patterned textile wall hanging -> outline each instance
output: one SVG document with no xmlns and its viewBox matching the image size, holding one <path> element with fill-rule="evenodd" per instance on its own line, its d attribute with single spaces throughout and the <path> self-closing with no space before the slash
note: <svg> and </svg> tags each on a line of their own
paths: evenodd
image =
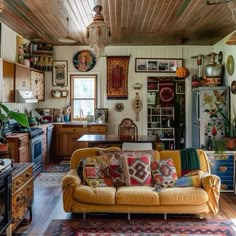
<svg viewBox="0 0 236 236">
<path fill-rule="evenodd" d="M 129 61 L 130 57 L 128 56 L 114 56 L 110 57 L 111 56 L 107 57 L 107 99 L 128 99 L 128 75 Z"/>
</svg>

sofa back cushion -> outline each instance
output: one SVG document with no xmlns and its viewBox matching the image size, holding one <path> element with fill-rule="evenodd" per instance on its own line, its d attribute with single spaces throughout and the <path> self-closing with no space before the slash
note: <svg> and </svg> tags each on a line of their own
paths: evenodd
<svg viewBox="0 0 236 236">
<path fill-rule="evenodd" d="M 168 150 L 162 150 L 164 151 L 160 151 L 160 159 L 163 160 L 171 158 L 173 160 L 176 170 L 178 178 L 182 176 L 181 163 L 181 159 L 180 150 L 172 150 L 174 151 Z M 206 153 L 202 150 L 197 150 L 198 158 L 199 156 L 200 166 L 200 170 L 210 173 L 209 161 L 208 160 Z"/>
</svg>

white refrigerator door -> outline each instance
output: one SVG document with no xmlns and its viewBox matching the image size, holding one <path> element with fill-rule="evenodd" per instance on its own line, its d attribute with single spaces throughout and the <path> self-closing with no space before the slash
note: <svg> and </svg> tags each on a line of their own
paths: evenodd
<svg viewBox="0 0 236 236">
<path fill-rule="evenodd" d="M 229 99 L 229 91 L 228 87 L 219 86 L 221 87 L 198 87 L 198 95 L 195 99 L 198 99 L 198 103 L 199 107 L 196 107 L 199 118 L 199 134 L 196 133 L 196 128 L 193 135 L 193 140 L 197 141 L 198 137 L 194 137 L 195 135 L 199 135 L 199 144 L 198 148 L 206 148 L 207 146 L 208 136 L 211 136 L 213 141 L 216 139 L 220 139 L 224 137 L 224 123 L 220 114 L 217 110 L 217 106 L 215 104 L 217 103 L 222 110 L 223 110 L 224 114 L 228 115 Z"/>
</svg>

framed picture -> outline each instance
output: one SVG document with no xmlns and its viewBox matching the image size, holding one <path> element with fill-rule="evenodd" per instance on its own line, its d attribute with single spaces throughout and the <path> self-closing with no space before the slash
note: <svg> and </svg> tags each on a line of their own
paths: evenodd
<svg viewBox="0 0 236 236">
<path fill-rule="evenodd" d="M 183 59 L 179 58 L 136 58 L 135 61 L 135 72 L 146 72 L 165 73 L 175 73 L 177 68 L 182 66 L 183 62 Z"/>
<path fill-rule="evenodd" d="M 148 92 L 147 99 L 147 101 L 148 105 L 155 105 L 156 103 L 156 92 Z"/>
<path fill-rule="evenodd" d="M 105 123 L 108 123 L 108 109 L 106 108 L 99 108 L 95 109 L 95 122 L 98 118 L 102 117 L 103 118 Z"/>
<path fill-rule="evenodd" d="M 73 58 L 73 62 L 74 66 L 78 71 L 85 72 L 89 71 L 94 68 L 94 67 L 96 63 L 96 58 L 94 54 L 89 50 L 83 50 L 76 53 Z"/>
<path fill-rule="evenodd" d="M 62 86 L 60 87 L 67 86 L 68 84 L 68 63 L 65 59 L 65 61 L 53 61 L 52 77 L 52 85 L 55 86 Z"/>
<path fill-rule="evenodd" d="M 177 81 L 176 84 L 176 94 L 184 94 L 185 92 L 185 81 Z"/>
</svg>

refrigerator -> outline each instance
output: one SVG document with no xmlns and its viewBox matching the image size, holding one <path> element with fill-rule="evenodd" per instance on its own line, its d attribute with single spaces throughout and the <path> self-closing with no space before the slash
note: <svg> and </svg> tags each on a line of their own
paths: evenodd
<svg viewBox="0 0 236 236">
<path fill-rule="evenodd" d="M 223 113 L 228 116 L 229 114 L 229 87 L 223 86 L 215 86 L 210 87 L 204 86 L 206 87 L 197 87 L 192 90 L 192 147 L 197 148 L 208 149 L 208 140 L 211 139 L 214 145 L 214 140 L 221 139 L 224 137 L 224 123 L 221 115 L 217 109 L 222 109 Z M 217 102 L 218 108 L 216 105 Z"/>
</svg>

